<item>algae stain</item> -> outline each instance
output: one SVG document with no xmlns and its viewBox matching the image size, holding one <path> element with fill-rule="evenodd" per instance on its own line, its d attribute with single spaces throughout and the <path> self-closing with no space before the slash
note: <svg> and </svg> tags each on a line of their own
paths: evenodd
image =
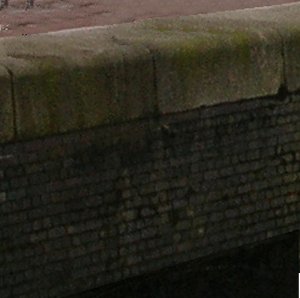
<svg viewBox="0 0 300 298">
<path fill-rule="evenodd" d="M 250 45 L 249 36 L 247 33 L 239 32 L 234 32 L 236 33 L 232 34 L 232 39 L 238 50 L 237 53 L 237 57 L 240 62 L 244 65 L 249 65 L 251 62 L 251 49 Z"/>
</svg>

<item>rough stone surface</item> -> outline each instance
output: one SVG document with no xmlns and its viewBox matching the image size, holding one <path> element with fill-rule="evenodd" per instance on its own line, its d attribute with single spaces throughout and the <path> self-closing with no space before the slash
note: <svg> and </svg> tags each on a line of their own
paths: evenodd
<svg viewBox="0 0 300 298">
<path fill-rule="evenodd" d="M 275 29 L 281 36 L 283 47 L 282 52 L 285 62 L 285 83 L 288 90 L 292 92 L 300 89 L 300 58 L 299 54 L 300 50 L 300 7 L 299 3 L 292 3 L 294 4 L 289 4 L 267 8 L 248 9 L 231 12 L 218 13 L 210 16 L 213 20 L 217 16 L 223 19 L 228 19 L 245 22 L 252 26 L 262 26 Z"/>
<path fill-rule="evenodd" d="M 238 23 L 228 26 L 228 22 L 217 19 L 208 21 L 202 15 L 198 16 L 182 18 L 149 20 L 136 25 L 137 29 L 142 31 L 137 35 L 128 30 L 130 41 L 144 44 L 152 51 L 155 61 L 159 110 L 162 114 L 188 110 L 205 105 L 210 105 L 222 102 L 276 94 L 283 81 L 283 62 L 280 45 L 281 41 L 277 32 L 271 29 L 263 28 L 254 28 L 242 26 Z M 119 28 L 111 28 L 112 34 Z M 127 39 L 120 33 L 120 39 Z"/>
<path fill-rule="evenodd" d="M 168 115 L 148 121 L 142 120 L 112 127 L 105 127 L 23 142 L 0 145 L 1 156 L 8 157 L 0 160 L 0 297 L 63 297 L 128 278 L 244 245 L 252 244 L 300 229 L 299 171 L 300 167 L 300 95 L 289 95 L 285 97 L 260 98 L 199 108 L 188 112 Z"/>
<path fill-rule="evenodd" d="M 13 104 L 11 91 L 12 89 L 10 76 L 8 72 L 4 67 L 0 66 L 0 124 L 1 122 L 0 129 L 0 143 L 6 142 L 11 140 L 14 136 L 14 129 Z"/>
<path fill-rule="evenodd" d="M 5 54 L 0 56 L 0 64 L 4 65 L 12 72 L 14 80 L 14 94 L 16 106 L 16 130 L 18 139 L 26 139 L 35 137 L 91 127 L 102 124 L 120 122 L 146 116 L 153 113 L 155 97 L 152 60 L 148 50 L 137 46 L 123 45 L 116 45 L 104 34 L 96 37 L 83 34 L 80 39 L 71 37 L 47 36 L 14 39 L 14 38 L 1 39 L 0 46 Z"/>
<path fill-rule="evenodd" d="M 0 63 L 12 72 L 16 115 L 15 120 L 16 139 L 21 140 L 93 127 L 105 124 L 113 124 L 155 115 L 186 111 L 206 105 L 212 105 L 224 102 L 274 95 L 284 87 L 290 91 L 299 90 L 299 18 L 300 4 L 294 4 L 275 8 L 259 9 L 168 19 L 151 20 L 130 24 L 17 38 L 5 38 L 0 40 Z"/>
</svg>

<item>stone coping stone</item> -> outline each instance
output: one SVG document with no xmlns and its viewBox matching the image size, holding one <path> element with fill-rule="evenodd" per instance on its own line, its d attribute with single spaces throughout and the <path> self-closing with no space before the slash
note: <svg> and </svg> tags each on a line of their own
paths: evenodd
<svg viewBox="0 0 300 298">
<path fill-rule="evenodd" d="M 114 123 L 148 116 L 153 110 L 152 104 L 154 99 L 152 58 L 148 50 L 142 47 L 134 46 L 121 47 L 111 42 L 105 34 L 98 36 L 83 34 L 79 37 L 33 36 L 22 38 L 8 38 L 1 41 L 6 53 L 5 57 L 0 57 L 0 64 L 4 65 L 11 71 L 13 78 L 14 97 L 16 114 L 16 139 L 25 139 L 60 133 L 97 126 L 106 123 Z"/>
<path fill-rule="evenodd" d="M 12 90 L 11 79 L 10 75 L 8 71 L 4 66 L 0 66 L 0 86 L 1 90 L 0 95 L 0 105 L 1 103 L 0 112 L 0 140 L 10 140 L 14 138 L 14 117 L 12 95 Z M 1 158 L 1 151 L 0 153 L 0 160 Z"/>
<path fill-rule="evenodd" d="M 280 34 L 283 47 L 282 51 L 284 59 L 284 84 L 288 91 L 292 92 L 300 90 L 300 13 L 300 3 L 294 3 L 292 4 L 280 5 L 271 7 L 268 9 L 267 7 L 263 7 L 255 9 L 248 9 L 229 12 L 217 13 L 213 15 L 207 15 L 214 20 L 219 17 L 223 20 L 225 19 L 230 20 L 235 23 L 236 22 L 248 23 L 248 25 L 268 28 L 272 28 Z"/>
<path fill-rule="evenodd" d="M 0 80 L 7 79 L 1 85 L 1 117 L 8 123 L 6 128 L 0 131 L 0 142 L 7 142 L 30 139 L 94 127 L 101 125 L 111 125 L 141 118 L 150 118 L 165 114 L 186 111 L 206 105 L 212 105 L 245 99 L 275 95 L 283 85 L 291 92 L 300 89 L 299 71 L 300 55 L 299 49 L 300 45 L 299 29 L 300 3 L 259 9 L 251 9 L 186 17 L 152 19 L 129 24 L 124 24 L 19 37 L 0 38 L 0 65 L 5 69 L 0 71 Z"/>
</svg>

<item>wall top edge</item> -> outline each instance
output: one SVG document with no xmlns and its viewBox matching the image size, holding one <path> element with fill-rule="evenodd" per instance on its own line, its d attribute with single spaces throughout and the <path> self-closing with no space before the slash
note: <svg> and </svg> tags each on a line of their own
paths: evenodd
<svg viewBox="0 0 300 298">
<path fill-rule="evenodd" d="M 283 85 L 290 93 L 300 89 L 300 3 L 286 5 L 249 9 L 183 17 L 150 19 L 134 23 L 77 29 L 28 36 L 0 38 L 0 67 L 6 71 L 0 71 L 1 93 L 0 121 L 8 124 L 0 128 L 0 143 L 35 138 L 103 125 L 120 123 L 139 118 L 147 118 L 155 115 L 186 111 L 204 106 L 240 100 L 275 95 Z"/>
</svg>

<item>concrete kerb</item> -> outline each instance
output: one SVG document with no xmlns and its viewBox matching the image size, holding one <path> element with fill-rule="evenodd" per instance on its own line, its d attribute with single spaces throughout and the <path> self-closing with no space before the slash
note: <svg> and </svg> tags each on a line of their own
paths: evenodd
<svg viewBox="0 0 300 298">
<path fill-rule="evenodd" d="M 300 15 L 300 4 L 294 4 L 292 9 L 288 6 L 264 9 L 256 9 L 168 19 L 154 19 L 135 23 L 80 30 L 74 30 L 23 37 L 5 38 L 0 39 L 0 64 L 6 67 L 13 75 L 13 82 L 15 110 L 16 139 L 23 140 L 107 124 L 112 124 L 139 118 L 146 118 L 154 115 L 184 111 L 206 105 L 276 94 L 285 82 L 290 91 L 297 90 L 299 82 L 297 74 L 300 71 L 298 61 L 293 68 L 292 58 L 300 60 L 296 39 L 298 38 L 296 15 Z M 12 140 L 13 136 L 1 137 L 1 142 Z M 286 17 L 275 19 L 279 12 Z M 269 15 L 269 19 L 265 20 L 263 14 Z M 283 31 L 288 33 L 283 40 Z M 284 26 L 285 18 L 289 19 Z"/>
</svg>

